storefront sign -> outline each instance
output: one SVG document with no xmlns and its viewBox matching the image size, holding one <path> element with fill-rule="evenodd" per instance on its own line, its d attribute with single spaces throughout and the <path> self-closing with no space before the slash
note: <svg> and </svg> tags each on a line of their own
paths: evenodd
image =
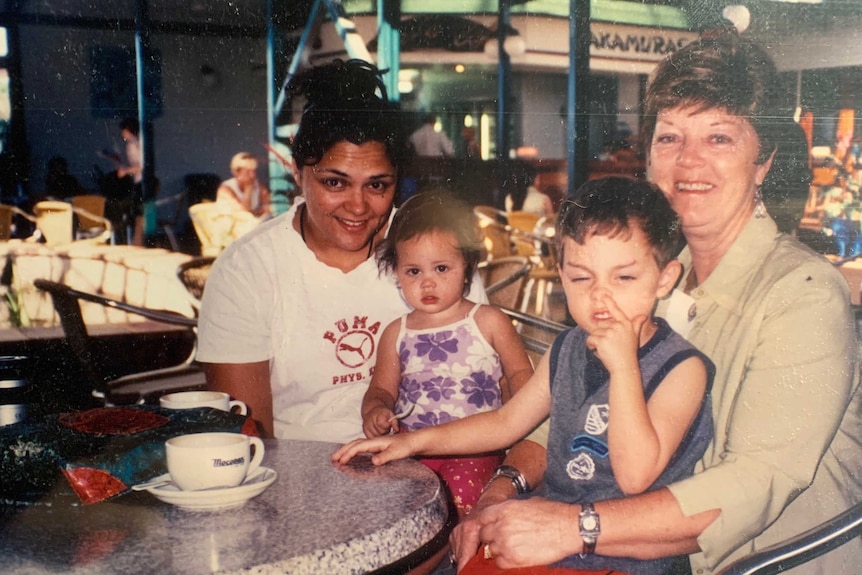
<svg viewBox="0 0 862 575">
<path fill-rule="evenodd" d="M 698 38 L 698 33 L 678 30 L 621 25 L 599 22 L 592 22 L 591 27 L 591 46 L 590 53 L 592 57 L 597 57 L 645 61 L 658 61 Z"/>
</svg>

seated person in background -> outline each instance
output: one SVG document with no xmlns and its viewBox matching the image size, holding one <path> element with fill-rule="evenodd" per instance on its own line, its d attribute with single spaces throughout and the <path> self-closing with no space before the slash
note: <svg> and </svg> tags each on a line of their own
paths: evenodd
<svg viewBox="0 0 862 575">
<path fill-rule="evenodd" d="M 258 181 L 256 171 L 259 163 L 253 156 L 246 152 L 239 152 L 232 157 L 230 167 L 233 177 L 221 183 L 217 191 L 216 202 L 233 211 L 244 211 L 252 213 L 255 217 L 265 219 L 271 215 L 271 202 L 269 190 Z"/>
<path fill-rule="evenodd" d="M 681 243 L 679 219 L 659 189 L 646 182 L 616 176 L 586 183 L 561 212 L 558 230 L 561 275 L 569 310 L 578 326 L 560 334 L 542 360 L 536 372 L 516 395 L 499 409 L 407 434 L 355 441 L 334 452 L 333 460 L 344 464 L 360 452 L 378 453 L 371 460 L 376 465 L 415 454 L 435 455 L 491 451 L 511 445 L 550 415 L 547 470 L 540 496 L 553 501 L 582 504 L 582 515 L 590 516 L 592 502 L 652 490 L 689 475 L 713 435 L 709 391 L 714 370 L 711 362 L 664 322 L 652 316 L 656 301 L 672 291 L 682 267 L 674 257 Z M 614 573 L 663 574 L 669 567 L 670 559 L 642 560 L 594 555 L 589 547 L 554 564 L 552 569 L 539 568 L 535 572 L 572 573 L 568 569 L 594 571 L 611 569 Z M 487 546 L 465 566 L 463 573 L 495 573 L 499 570 L 491 563 L 494 547 Z"/>
<path fill-rule="evenodd" d="M 505 200 L 505 207 L 507 212 L 520 211 L 536 214 L 542 217 L 553 217 L 555 212 L 551 198 L 539 190 L 533 185 L 535 177 L 535 167 L 525 162 L 512 162 L 510 177 L 508 185 L 512 187 L 508 191 Z"/>
<path fill-rule="evenodd" d="M 483 249 L 482 236 L 470 207 L 453 197 L 438 192 L 423 192 L 407 201 L 394 216 L 388 235 L 377 250 L 380 272 L 395 272 L 402 295 L 413 310 L 390 323 L 383 331 L 373 376 L 362 402 L 363 431 L 370 438 L 400 431 L 412 431 L 498 408 L 510 399 L 534 371 L 520 338 L 509 318 L 495 306 L 477 304 L 466 299 Z M 423 463 L 438 473 L 448 484 L 460 516 L 469 512 L 502 459 L 499 454 L 486 454 L 474 457 L 451 457 L 424 459 Z M 394 413 L 407 414 L 399 423 Z"/>
<path fill-rule="evenodd" d="M 81 194 L 86 192 L 75 177 L 69 173 L 67 159 L 61 156 L 54 156 L 49 161 L 47 165 L 47 172 L 45 182 L 45 196 L 62 199 Z"/>
</svg>

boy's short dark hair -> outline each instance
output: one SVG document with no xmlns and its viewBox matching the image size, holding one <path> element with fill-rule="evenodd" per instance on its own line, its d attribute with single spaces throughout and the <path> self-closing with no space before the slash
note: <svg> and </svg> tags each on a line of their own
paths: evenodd
<svg viewBox="0 0 862 575">
<path fill-rule="evenodd" d="M 629 235 L 631 222 L 636 221 L 650 242 L 658 267 L 662 269 L 675 258 L 684 244 L 679 218 L 660 189 L 650 182 L 627 177 L 612 176 L 589 181 L 580 187 L 573 198 L 567 200 L 562 204 L 558 218 L 556 230 L 557 245 L 562 262 L 564 239 L 569 237 L 582 246 L 587 238 L 597 235 L 615 237 L 621 234 Z"/>
<path fill-rule="evenodd" d="M 397 256 L 396 247 L 399 242 L 436 231 L 449 232 L 454 235 L 465 262 L 465 284 L 463 292 L 465 296 L 469 293 L 473 277 L 483 253 L 484 246 L 481 231 L 471 207 L 446 191 L 426 191 L 418 194 L 407 201 L 399 208 L 394 216 L 386 237 L 376 250 L 377 261 L 380 272 L 393 272 L 397 266 Z"/>
</svg>

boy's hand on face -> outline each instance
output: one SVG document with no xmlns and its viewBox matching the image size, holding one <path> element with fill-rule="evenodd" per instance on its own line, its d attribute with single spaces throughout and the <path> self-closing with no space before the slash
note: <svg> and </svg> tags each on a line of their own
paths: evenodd
<svg viewBox="0 0 862 575">
<path fill-rule="evenodd" d="M 639 345 L 641 334 L 647 324 L 648 316 L 639 316 L 629 319 L 618 306 L 610 294 L 603 294 L 600 299 L 611 317 L 599 321 L 598 325 L 586 340 L 587 347 L 592 350 L 611 374 L 638 370 L 637 352 Z"/>
</svg>

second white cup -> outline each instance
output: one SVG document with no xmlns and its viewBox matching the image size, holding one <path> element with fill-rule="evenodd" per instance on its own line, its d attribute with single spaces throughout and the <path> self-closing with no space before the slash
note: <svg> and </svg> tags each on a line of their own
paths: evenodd
<svg viewBox="0 0 862 575">
<path fill-rule="evenodd" d="M 243 415 L 247 415 L 247 407 L 244 402 L 236 400 L 231 400 L 227 393 L 212 391 L 187 391 L 167 394 L 160 398 L 160 407 L 168 409 L 188 409 L 200 407 L 210 407 L 224 411 L 233 412 Z"/>
<path fill-rule="evenodd" d="M 215 432 L 182 435 L 169 439 L 165 445 L 168 471 L 172 479 L 184 492 L 204 489 L 236 487 L 242 483 L 246 477 L 260 466 L 265 451 L 262 439 L 237 433 Z M 255 451 L 252 455 L 252 445 Z"/>
</svg>

